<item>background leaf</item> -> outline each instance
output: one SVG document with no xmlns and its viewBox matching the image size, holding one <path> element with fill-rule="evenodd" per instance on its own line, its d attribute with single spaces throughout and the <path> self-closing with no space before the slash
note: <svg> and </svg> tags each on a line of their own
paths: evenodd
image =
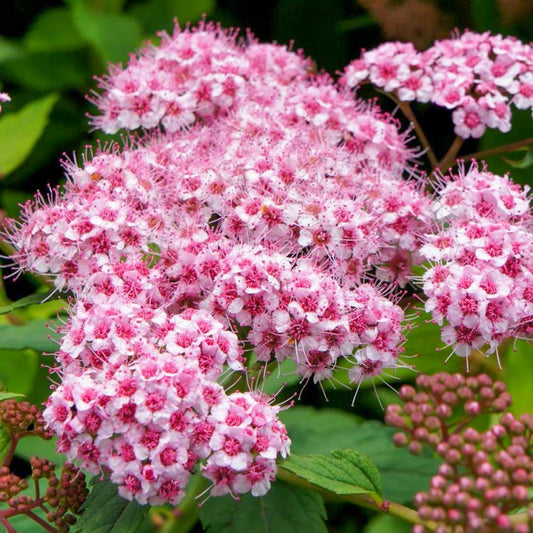
<svg viewBox="0 0 533 533">
<path fill-rule="evenodd" d="M 151 33 L 162 30 L 172 31 L 174 24 L 174 19 L 178 17 L 178 21 L 182 27 L 188 22 L 193 23 L 201 19 L 203 15 L 208 15 L 212 13 L 216 5 L 215 0 L 196 0 L 192 2 L 188 0 L 148 0 L 150 1 L 137 2 L 131 9 L 131 13 L 141 22 L 144 32 Z"/>
<path fill-rule="evenodd" d="M 0 379 L 6 386 L 8 390 L 14 391 L 28 396 L 32 392 L 40 365 L 39 356 L 35 351 L 29 350 L 23 350 L 17 351 L 0 349 Z"/>
<path fill-rule="evenodd" d="M 20 350 L 27 349 L 31 349 L 40 352 L 52 353 L 57 351 L 58 346 L 57 337 L 53 331 L 53 327 L 46 327 L 54 322 L 47 320 L 36 320 L 20 326 L 8 324 L 0 325 L 0 349 Z"/>
<path fill-rule="evenodd" d="M 72 14 L 66 7 L 60 7 L 46 10 L 38 17 L 34 21 L 25 35 L 23 41 L 24 45 L 28 50 L 37 51 L 73 50 L 86 46 L 86 42 L 75 29 Z"/>
<path fill-rule="evenodd" d="M 389 515 L 383 514 L 379 514 L 368 523 L 362 533 L 412 533 L 412 525 L 409 523 L 399 518 Z"/>
<path fill-rule="evenodd" d="M 25 88 L 35 91 L 47 92 L 70 89 L 81 89 L 90 77 L 90 70 L 87 55 L 82 51 L 24 51 L 20 56 L 0 63 L 0 79 L 8 80 Z"/>
<path fill-rule="evenodd" d="M 256 498 L 248 494 L 243 495 L 240 500 L 236 501 L 229 496 L 211 498 L 200 508 L 200 518 L 207 533 L 263 533 L 267 532 L 276 533 L 327 533 L 327 529 L 324 523 L 326 517 L 324 505 L 321 497 L 316 493 L 298 488 L 278 480 L 273 485 L 271 489 L 265 496 Z"/>
<path fill-rule="evenodd" d="M 57 94 L 52 94 L 35 101 L 23 107 L 20 111 L 0 117 L 0 174 L 4 175 L 8 174 L 24 162 L 26 158 L 42 133 L 48 122 L 48 117 L 52 109 L 58 98 Z"/>
<path fill-rule="evenodd" d="M 117 13 L 109 13 L 93 10 L 88 3 L 83 0 L 68 0 L 71 5 L 74 23 L 79 32 L 93 47 L 99 55 L 105 67 L 109 63 L 123 62 L 141 43 L 142 34 L 140 25 L 134 17 Z"/>
<path fill-rule="evenodd" d="M 24 397 L 24 394 L 9 392 L 5 391 L 1 391 L 0 394 L 0 402 L 13 398 L 19 398 Z"/>
<path fill-rule="evenodd" d="M 0 425 L 0 463 L 2 463 L 9 449 L 11 443 L 11 439 L 7 430 L 3 425 Z"/>
<path fill-rule="evenodd" d="M 0 307 L 0 315 L 9 313 L 17 309 L 24 308 L 29 306 L 43 303 L 43 301 L 48 299 L 52 295 L 58 292 L 54 290 L 43 293 L 36 293 L 20 299 L 6 306 Z"/>
<path fill-rule="evenodd" d="M 76 526 L 75 531 L 82 533 L 134 533 L 140 526 L 148 509 L 148 506 L 142 506 L 135 501 L 129 501 L 121 497 L 118 493 L 116 485 L 108 481 L 102 481 L 96 480 L 94 485 L 84 505 L 84 512 Z"/>
</svg>

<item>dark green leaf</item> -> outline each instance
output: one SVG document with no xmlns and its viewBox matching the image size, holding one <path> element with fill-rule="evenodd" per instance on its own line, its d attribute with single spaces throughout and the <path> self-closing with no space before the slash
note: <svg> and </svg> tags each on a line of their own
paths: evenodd
<svg viewBox="0 0 533 533">
<path fill-rule="evenodd" d="M 322 454 L 328 454 L 336 448 L 354 448 L 355 437 L 360 426 L 361 419 L 355 415 L 332 409 L 324 409 L 318 410 L 312 407 L 304 406 L 296 406 L 280 413 L 280 418 L 287 427 L 292 441 L 291 452 L 299 455 Z"/>
<path fill-rule="evenodd" d="M 282 463 L 282 467 L 313 484 L 336 494 L 352 494 L 356 495 L 365 494 L 378 498 L 382 493 L 380 477 L 377 468 L 367 456 L 356 450 L 349 449 L 347 450 L 334 450 L 329 456 L 321 455 L 300 456 L 293 454 Z"/>
<path fill-rule="evenodd" d="M 26 183 L 39 173 L 44 166 L 57 163 L 57 154 L 62 152 L 68 147 L 75 147 L 87 132 L 87 124 L 80 103 L 75 96 L 62 94 L 61 98 L 53 108 L 48 125 L 44 133 L 39 139 L 24 164 L 9 176 L 9 186 Z M 87 146 L 92 141 L 87 139 L 80 149 L 80 153 L 85 152 Z"/>
<path fill-rule="evenodd" d="M 337 24 L 337 30 L 340 32 L 347 32 L 378 25 L 376 21 L 370 14 L 365 14 L 350 19 L 339 21 Z"/>
<path fill-rule="evenodd" d="M 93 47 L 100 57 L 104 65 L 110 62 L 123 62 L 140 45 L 142 37 L 141 27 L 135 18 L 127 15 L 113 13 L 109 13 L 93 10 L 85 0 L 67 0 L 71 7 L 75 26 L 80 33 Z"/>
<path fill-rule="evenodd" d="M 57 102 L 58 95 L 52 94 L 30 103 L 17 112 L 0 117 L 0 174 L 6 175 L 22 164 L 41 135 L 48 122 L 48 118 L 53 106 Z"/>
<path fill-rule="evenodd" d="M 506 157 L 502 157 L 503 161 L 504 161 L 512 167 L 519 169 L 526 169 L 533 166 L 533 149 L 530 147 L 522 147 L 512 152 L 514 155 L 520 152 L 524 154 L 521 158 L 517 159 Z"/>
<path fill-rule="evenodd" d="M 8 60 L 17 59 L 21 54 L 21 49 L 19 45 L 5 38 L 0 36 L 0 62 Z"/>
<path fill-rule="evenodd" d="M 83 51 L 31 52 L 25 52 L 18 58 L 0 63 L 0 79 L 8 80 L 33 90 L 47 92 L 83 87 L 86 82 L 90 80 L 91 70 L 89 66 L 87 54 Z"/>
<path fill-rule="evenodd" d="M 40 304 L 44 301 L 48 301 L 48 299 L 58 291 L 53 290 L 46 293 L 36 293 L 26 297 L 20 299 L 6 306 L 0 307 L 0 315 L 6 314 L 11 312 L 17 309 L 23 308 L 31 305 Z M 57 295 L 54 299 L 58 299 Z"/>
<path fill-rule="evenodd" d="M 513 107 L 512 128 L 508 133 L 503 133 L 495 129 L 489 129 L 480 140 L 479 150 L 483 151 L 501 147 L 528 139 L 532 139 L 532 130 L 531 126 L 532 122 L 531 113 L 529 110 L 518 110 Z M 527 168 L 526 169 L 518 168 L 513 169 L 504 159 L 509 152 L 502 154 L 484 156 L 480 158 L 488 164 L 488 169 L 495 174 L 502 175 L 512 170 L 512 177 L 514 181 L 528 185 L 531 181 L 531 170 Z"/>
<path fill-rule="evenodd" d="M 71 12 L 65 7 L 51 8 L 43 12 L 37 17 L 24 37 L 23 42 L 28 50 L 39 51 L 76 50 L 84 46 L 86 42 L 75 29 Z"/>
<path fill-rule="evenodd" d="M 344 68 L 349 59 L 348 33 L 338 33 L 338 25 L 345 17 L 344 0 L 280 0 L 276 3 L 275 18 L 275 27 L 274 40 L 286 44 L 294 40 L 295 47 L 304 49 L 305 55 L 310 56 L 316 61 L 319 68 L 324 68 L 330 71 Z"/>
<path fill-rule="evenodd" d="M 480 32 L 490 30 L 494 32 L 500 31 L 500 18 L 497 5 L 497 0 L 471 0 L 471 7 L 472 17 L 474 24 L 474 29 Z"/>
<path fill-rule="evenodd" d="M 405 448 L 397 449 L 391 440 L 395 430 L 377 421 L 363 422 L 356 416 L 331 410 L 316 410 L 312 408 L 296 406 L 282 413 L 281 417 L 286 426 L 292 441 L 291 453 L 301 455 L 326 454 L 339 447 L 354 449 L 365 454 L 377 467 L 381 476 L 384 498 L 401 503 L 409 503 L 415 493 L 428 488 L 430 478 L 436 473 L 440 462 L 428 452 L 416 457 L 412 456 Z"/>
<path fill-rule="evenodd" d="M 142 506 L 135 501 L 129 501 L 121 497 L 118 493 L 116 485 L 108 481 L 96 481 L 84 505 L 84 512 L 77 524 L 75 531 L 86 533 L 134 533 L 142 523 L 145 515 L 148 510 L 148 506 Z"/>
<path fill-rule="evenodd" d="M 280 481 L 276 481 L 269 492 L 264 497 L 256 498 L 248 494 L 242 496 L 238 502 L 229 496 L 211 498 L 200 508 L 200 518 L 204 527 L 208 533 L 328 533 L 324 521 L 326 514 L 322 499 L 318 494 L 298 488 Z"/>
<path fill-rule="evenodd" d="M 0 192 L 0 201 L 3 208 L 7 215 L 12 218 L 18 218 L 20 211 L 20 204 L 23 204 L 33 196 L 25 192 L 12 189 L 3 188 Z"/>
<path fill-rule="evenodd" d="M 57 336 L 53 331 L 52 327 L 46 327 L 53 322 L 49 320 L 36 320 L 20 326 L 8 324 L 0 325 L 0 349 L 16 350 L 31 349 L 40 352 L 54 353 L 58 347 Z"/>
<path fill-rule="evenodd" d="M 145 32 L 150 33 L 160 30 L 172 31 L 174 24 L 174 20 L 176 17 L 182 26 L 189 22 L 193 23 L 199 20 L 202 16 L 211 14 L 214 9 L 216 4 L 215 0 L 197 0 L 193 3 L 188 0 L 150 0 L 148 1 L 138 2 L 132 7 L 131 12 L 141 23 Z"/>
</svg>

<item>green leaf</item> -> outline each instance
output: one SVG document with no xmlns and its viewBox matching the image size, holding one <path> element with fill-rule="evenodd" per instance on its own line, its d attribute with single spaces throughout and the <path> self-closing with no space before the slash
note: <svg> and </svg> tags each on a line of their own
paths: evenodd
<svg viewBox="0 0 533 533">
<path fill-rule="evenodd" d="M 291 452 L 301 455 L 320 454 L 328 454 L 336 448 L 354 448 L 355 436 L 360 426 L 361 419 L 355 415 L 332 409 L 324 409 L 318 410 L 312 407 L 298 405 L 280 413 L 280 418 L 287 428 L 292 441 Z"/>
<path fill-rule="evenodd" d="M 292 360 L 286 359 L 266 377 L 261 387 L 264 393 L 268 395 L 277 393 L 281 389 L 295 385 L 301 381 L 302 377 L 295 372 L 296 363 Z"/>
<path fill-rule="evenodd" d="M 39 51 L 76 50 L 86 45 L 86 42 L 75 29 L 71 12 L 65 7 L 51 8 L 41 13 L 35 20 L 24 37 L 23 42 L 28 50 Z"/>
<path fill-rule="evenodd" d="M 520 340 L 510 346 L 507 350 L 503 364 L 504 373 L 503 380 L 507 386 L 507 390 L 513 398 L 513 402 L 510 407 L 510 411 L 517 416 L 526 413 L 531 412 L 531 407 L 533 404 L 533 389 L 530 383 L 530 373 L 532 353 L 532 348 L 530 343 L 524 340 Z"/>
<path fill-rule="evenodd" d="M 506 157 L 502 157 L 503 161 L 504 161 L 512 167 L 519 169 L 526 169 L 533 166 L 533 149 L 530 147 L 522 147 L 510 153 L 516 154 L 522 152 L 524 156 L 519 159 L 513 159 Z"/>
<path fill-rule="evenodd" d="M 55 290 L 44 293 L 36 293 L 20 299 L 6 306 L 0 307 L 0 315 L 6 314 L 11 312 L 17 309 L 27 307 L 31 305 L 40 304 L 49 299 L 53 295 L 58 292 Z M 60 294 L 54 298 L 55 299 L 60 299 Z"/>
<path fill-rule="evenodd" d="M 10 81 L 34 91 L 50 92 L 59 90 L 74 89 L 81 89 L 90 79 L 92 73 L 89 69 L 87 53 L 83 50 L 78 51 L 50 51 L 38 52 L 24 51 L 18 58 L 0 63 L 0 79 Z"/>
<path fill-rule="evenodd" d="M 149 506 L 142 506 L 135 501 L 128 501 L 119 495 L 116 485 L 108 481 L 96 481 L 84 505 L 84 512 L 76 526 L 75 532 L 92 533 L 134 533 L 141 525 Z"/>
<path fill-rule="evenodd" d="M 17 59 L 21 54 L 21 49 L 19 45 L 1 36 L 0 37 L 0 62 L 4 61 L 9 60 Z"/>
<path fill-rule="evenodd" d="M 131 14 L 135 16 L 141 23 L 145 32 L 152 33 L 163 29 L 167 31 L 172 31 L 174 24 L 174 20 L 176 17 L 182 26 L 189 22 L 193 23 L 201 19 L 204 14 L 207 15 L 211 14 L 215 8 L 216 4 L 216 0 L 197 0 L 194 2 L 187 0 L 148 0 L 150 1 L 137 2 L 131 9 Z"/>
<path fill-rule="evenodd" d="M 43 132 L 48 122 L 48 118 L 51 111 L 58 98 L 57 94 L 52 94 L 30 103 L 17 112 L 0 117 L 0 174 L 6 175 L 22 164 Z"/>
<path fill-rule="evenodd" d="M 11 439 L 7 430 L 3 425 L 0 425 L 0 464 L 2 463 L 9 449 L 11 443 Z"/>
<path fill-rule="evenodd" d="M 39 356 L 34 350 L 25 350 L 17 351 L 0 349 L 0 380 L 6 385 L 7 389 L 29 396 L 33 389 L 39 368 Z"/>
<path fill-rule="evenodd" d="M 301 456 L 293 454 L 281 464 L 283 468 L 320 487 L 336 494 L 351 494 L 355 495 L 366 494 L 381 500 L 382 490 L 380 476 L 377 468 L 367 456 L 356 450 L 348 449 L 346 450 L 335 450 L 328 456 L 321 455 Z"/>
<path fill-rule="evenodd" d="M 328 533 L 324 521 L 326 514 L 322 499 L 318 494 L 290 485 L 278 480 L 273 485 L 270 491 L 264 496 L 256 498 L 247 493 L 237 501 L 229 496 L 211 498 L 200 508 L 200 519 L 207 533 Z"/>
<path fill-rule="evenodd" d="M 6 350 L 16 350 L 31 349 L 40 352 L 54 353 L 58 347 L 57 336 L 53 331 L 52 326 L 54 322 L 49 320 L 36 320 L 26 324 L 18 326 L 7 324 L 0 325 L 0 349 Z"/>
<path fill-rule="evenodd" d="M 369 14 L 364 14 L 348 19 L 337 22 L 337 30 L 340 32 L 348 32 L 368 27 L 377 26 L 378 24 L 374 18 Z"/>
<path fill-rule="evenodd" d="M 409 523 L 397 517 L 385 514 L 379 514 L 368 523 L 362 533 L 412 533 L 412 524 Z"/>
<path fill-rule="evenodd" d="M 326 454 L 339 447 L 354 449 L 366 455 L 377 467 L 381 476 L 384 498 L 401 503 L 410 503 L 415 493 L 427 489 L 431 478 L 437 471 L 440 461 L 428 452 L 416 457 L 409 454 L 405 448 L 396 448 L 391 440 L 396 430 L 376 421 L 361 422 L 356 416 L 331 410 L 317 410 L 307 407 L 296 406 L 281 413 L 280 417 L 285 424 L 292 441 L 291 453 L 301 455 Z"/>
<path fill-rule="evenodd" d="M 75 26 L 80 33 L 92 46 L 100 57 L 104 65 L 110 62 L 114 63 L 126 61 L 128 57 L 141 43 L 142 37 L 141 27 L 136 19 L 127 15 L 94 11 L 85 0 L 67 0 L 71 8 Z"/>
<path fill-rule="evenodd" d="M 3 391 L 1 392 L 0 393 L 0 402 L 13 398 L 18 398 L 25 397 L 25 395 L 20 393 L 16 393 Z"/>
</svg>

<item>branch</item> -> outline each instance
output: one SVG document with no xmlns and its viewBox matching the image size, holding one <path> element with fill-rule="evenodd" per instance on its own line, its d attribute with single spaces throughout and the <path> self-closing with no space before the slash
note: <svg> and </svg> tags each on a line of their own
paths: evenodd
<svg viewBox="0 0 533 533">
<path fill-rule="evenodd" d="M 442 159 L 436 166 L 433 170 L 438 169 L 445 172 L 451 167 L 456 164 L 456 158 L 459 151 L 464 141 L 464 139 L 458 136 L 456 136 L 450 147 L 445 155 Z"/>
<path fill-rule="evenodd" d="M 533 145 L 533 137 L 532 137 L 516 142 L 501 146 L 480 151 L 469 154 L 460 158 L 467 160 L 477 159 L 489 156 L 513 151 L 526 146 Z"/>
<path fill-rule="evenodd" d="M 420 142 L 425 149 L 429 160 L 432 167 L 435 168 L 438 162 L 434 152 L 421 126 L 413 112 L 408 102 L 400 101 L 392 94 L 375 87 L 376 91 L 391 99 L 400 109 L 413 126 L 416 134 Z"/>
<path fill-rule="evenodd" d="M 438 167 L 438 162 L 434 152 L 426 136 L 414 114 L 408 102 L 404 102 L 397 100 L 398 105 L 403 113 L 413 126 L 416 134 L 420 142 L 425 149 L 430 163 L 433 168 Z"/>
</svg>

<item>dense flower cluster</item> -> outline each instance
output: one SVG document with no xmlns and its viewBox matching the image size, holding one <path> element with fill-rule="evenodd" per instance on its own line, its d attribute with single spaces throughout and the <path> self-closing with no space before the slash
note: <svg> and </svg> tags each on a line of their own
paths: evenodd
<svg viewBox="0 0 533 533">
<path fill-rule="evenodd" d="M 278 364 L 290 357 L 303 380 L 328 380 L 336 368 L 346 369 L 355 383 L 401 363 L 403 310 L 369 281 L 371 276 L 405 286 L 425 233 L 430 228 L 431 204 L 419 181 L 402 177 L 413 155 L 392 118 L 358 101 L 326 76 L 312 73 L 307 60 L 281 46 L 259 44 L 249 35 L 245 42 L 213 25 L 202 25 L 163 36 L 161 48 L 148 47 L 123 70 L 114 69 L 102 82 L 103 94 L 94 98 L 102 113 L 93 123 L 108 132 L 124 127 L 154 129 L 122 149 L 103 150 L 79 164 L 66 162 L 68 179 L 63 191 L 53 191 L 25 207 L 21 223 L 12 221 L 8 231 L 19 268 L 52 276 L 58 289 L 70 291 L 75 296 L 56 357 L 61 381 L 50 397 L 44 419 L 59 436 L 60 449 L 90 472 L 108 472 L 123 496 L 152 504 L 181 501 L 191 472 L 199 470 L 212 481 L 211 494 L 266 493 L 276 472 L 275 457 L 287 455 L 290 442 L 270 398 L 256 391 L 228 393 L 221 384 L 230 372 L 245 372 L 248 347 L 259 364 Z"/>
<path fill-rule="evenodd" d="M 473 166 L 467 173 L 461 170 L 454 180 L 445 180 L 433 205 L 436 221 L 442 228 L 433 235 L 426 235 L 426 242 L 421 250 L 422 255 L 434 265 L 423 274 L 423 288 L 427 298 L 425 305 L 426 311 L 431 312 L 434 320 L 441 325 L 446 320 L 447 324 L 442 330 L 442 340 L 459 355 L 468 356 L 472 349 L 480 349 L 485 346 L 487 353 L 494 353 L 503 339 L 510 336 L 531 338 L 533 315 L 533 242 L 532 219 L 527 195 L 528 191 L 511 182 L 508 177 L 499 177 Z"/>
<path fill-rule="evenodd" d="M 501 416 L 500 422 L 483 432 L 473 429 L 468 423 L 480 414 L 505 412 L 512 401 L 502 382 L 495 382 L 487 375 L 466 378 L 461 375 L 437 374 L 433 376 L 419 376 L 416 389 L 409 386 L 401 387 L 400 396 L 406 404 L 390 406 L 387 411 L 386 422 L 402 431 L 394 436 L 396 444 L 402 446 L 408 444 L 412 453 L 420 453 L 423 444 L 429 445 L 444 461 L 433 478 L 428 492 L 419 493 L 414 497 L 420 520 L 432 522 L 431 530 L 444 533 L 458 527 L 474 532 L 487 533 L 494 531 L 528 533 L 533 525 L 532 512 L 517 515 L 513 513 L 528 505 L 533 484 L 533 459 L 532 455 L 533 419 L 532 415 L 522 415 L 519 419 L 507 412 Z M 422 524 L 414 527 L 415 533 L 427 531 Z"/>
<path fill-rule="evenodd" d="M 93 97 L 102 114 L 92 123 L 105 131 L 144 129 L 122 149 L 114 146 L 66 164 L 66 186 L 26 204 L 20 222 L 10 221 L 6 234 L 15 249 L 17 268 L 52 277 L 57 288 L 73 295 L 69 319 L 62 329 L 55 371 L 62 380 L 50 397 L 43 417 L 58 436 L 60 449 L 90 472 L 105 472 L 127 498 L 150 504 L 179 503 L 192 473 L 199 471 L 212 482 L 211 495 L 265 494 L 276 474 L 276 458 L 288 454 L 290 442 L 272 398 L 256 391 L 252 377 L 240 375 L 238 392 L 224 389 L 230 373 L 277 366 L 289 358 L 302 381 L 331 379 L 335 370 L 345 370 L 354 384 L 401 364 L 404 314 L 396 288 L 408 286 L 413 265 L 428 259 L 439 263 L 423 279 L 435 320 L 449 322 L 443 333 L 459 355 L 488 342 L 491 351 L 505 335 L 530 332 L 524 322 L 529 315 L 529 209 L 526 196 L 507 180 L 473 171 L 444 186 L 434 206 L 412 166 L 414 156 L 393 118 L 354 99 L 349 89 L 312 70 L 307 60 L 282 46 L 259 44 L 250 34 L 243 40 L 210 24 L 163 35 L 161 47 L 149 46 L 123 70 L 116 68 L 100 82 L 104 92 Z M 469 286 L 450 287 L 434 273 L 448 268 L 450 281 L 460 268 L 478 276 Z M 478 319 L 461 307 L 462 289 L 471 300 L 478 288 Z M 471 254 L 465 263 L 456 245 L 436 246 L 444 231 Z M 456 300 L 444 308 L 441 302 L 447 289 Z M 486 240 L 467 231 L 477 223 Z M 496 255 L 490 244 L 499 237 L 502 250 Z M 469 338 L 458 336 L 465 327 L 476 331 Z M 466 249 L 464 234 L 474 241 Z"/>
<path fill-rule="evenodd" d="M 451 110 L 456 134 L 463 138 L 480 138 L 487 128 L 495 128 L 507 133 L 511 127 L 511 104 L 520 109 L 531 109 L 533 105 L 533 75 L 530 69 L 533 58 L 533 48 L 512 37 L 466 32 L 457 38 L 441 40 L 423 52 L 418 52 L 411 43 L 392 42 L 381 45 L 375 49 L 364 52 L 361 58 L 352 62 L 345 70 L 344 82 L 352 88 L 368 81 L 387 92 L 394 94 L 401 101 L 430 102 Z"/>
</svg>

